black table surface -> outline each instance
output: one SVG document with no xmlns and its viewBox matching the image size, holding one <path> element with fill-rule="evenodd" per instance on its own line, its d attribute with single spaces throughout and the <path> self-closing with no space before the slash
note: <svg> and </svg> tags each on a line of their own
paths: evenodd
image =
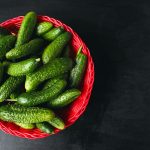
<svg viewBox="0 0 150 150">
<path fill-rule="evenodd" d="M 95 63 L 96 77 L 93 92 L 87 109 L 80 119 L 72 126 L 58 134 L 47 138 L 34 141 L 11 136 L 0 131 L 0 150 L 121 150 L 125 149 L 138 150 L 150 150 L 149 140 L 150 142 L 150 58 L 150 3 L 142 1 L 122 0 L 109 0 L 111 1 L 103 0 L 28 0 L 22 1 L 18 0 L 0 0 L 0 22 L 20 15 L 24 15 L 27 11 L 33 10 L 42 15 L 47 15 L 61 20 L 73 28 L 83 39 L 89 48 L 93 57 Z"/>
</svg>

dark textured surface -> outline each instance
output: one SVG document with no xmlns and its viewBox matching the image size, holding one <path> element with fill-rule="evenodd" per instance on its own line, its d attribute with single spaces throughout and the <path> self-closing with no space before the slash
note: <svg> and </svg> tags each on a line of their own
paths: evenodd
<svg viewBox="0 0 150 150">
<path fill-rule="evenodd" d="M 30 10 L 34 10 L 39 14 L 48 15 L 61 20 L 77 31 L 87 44 L 94 58 L 96 66 L 96 79 L 93 94 L 87 110 L 82 117 L 78 120 L 76 124 L 57 135 L 42 140 L 32 141 L 10 136 L 0 132 L 0 150 L 50 150 L 61 150 L 59 149 L 68 150 L 130 150 L 150 150 L 150 145 L 148 145 L 150 138 L 150 59 L 150 3 L 142 1 L 123 0 L 123 1 L 87 0 L 52 0 L 46 1 L 38 0 L 34 1 L 28 0 L 24 1 L 8 0 L 4 0 L 0 2 L 0 20 L 1 22 L 14 16 L 23 15 Z"/>
</svg>

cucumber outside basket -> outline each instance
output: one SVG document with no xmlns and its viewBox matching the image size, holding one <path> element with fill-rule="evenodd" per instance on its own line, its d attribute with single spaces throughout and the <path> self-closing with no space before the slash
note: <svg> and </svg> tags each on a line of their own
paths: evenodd
<svg viewBox="0 0 150 150">
<path fill-rule="evenodd" d="M 84 77 L 82 82 L 81 93 L 81 94 L 75 101 L 65 108 L 58 112 L 59 116 L 63 117 L 62 118 L 65 122 L 66 127 L 68 127 L 75 123 L 78 118 L 82 115 L 86 108 L 88 104 L 91 94 L 93 86 L 94 80 L 94 64 L 89 50 L 85 44 L 75 31 L 70 28 L 70 27 L 59 21 L 53 18 L 51 18 L 47 16 L 38 16 L 38 22 L 42 22 L 45 21 L 53 23 L 53 25 L 57 27 L 60 26 L 64 28 L 67 31 L 71 32 L 73 36 L 71 43 L 74 52 L 77 53 L 77 51 L 82 44 L 83 49 L 83 53 L 87 55 L 88 61 Z M 32 139 L 44 138 L 45 137 L 50 136 L 50 134 L 47 134 L 42 132 L 38 129 L 28 130 L 23 129 L 20 127 L 12 123 L 7 122 L 0 120 L 0 130 L 4 131 L 6 133 L 23 138 Z M 0 26 L 7 28 L 10 31 L 15 34 L 16 34 L 18 30 L 23 19 L 23 16 L 21 16 L 11 19 L 8 20 L 0 24 Z M 61 130 L 56 129 L 55 132 L 55 134 L 59 132 Z"/>
</svg>

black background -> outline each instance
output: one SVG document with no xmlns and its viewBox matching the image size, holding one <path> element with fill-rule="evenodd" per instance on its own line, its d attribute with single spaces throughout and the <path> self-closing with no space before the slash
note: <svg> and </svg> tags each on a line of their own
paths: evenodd
<svg viewBox="0 0 150 150">
<path fill-rule="evenodd" d="M 24 15 L 27 11 L 33 10 L 42 15 L 47 15 L 61 20 L 73 28 L 83 39 L 89 48 L 94 59 L 96 72 L 96 79 L 91 100 L 85 113 L 73 126 L 58 134 L 44 139 L 33 141 L 10 136 L 0 132 L 0 150 L 61 150 L 122 150 L 124 149 L 149 150 L 150 148 L 148 144 L 150 141 L 150 3 L 142 1 L 122 0 L 115 1 L 97 0 L 89 1 L 91 0 L 27 0 L 23 1 L 19 0 L 0 0 L 0 22 L 20 15 Z"/>
</svg>

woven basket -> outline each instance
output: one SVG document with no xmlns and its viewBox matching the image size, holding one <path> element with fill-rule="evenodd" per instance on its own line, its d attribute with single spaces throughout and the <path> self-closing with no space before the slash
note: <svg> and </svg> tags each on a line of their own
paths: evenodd
<svg viewBox="0 0 150 150">
<path fill-rule="evenodd" d="M 52 22 L 56 27 L 59 26 L 63 26 L 65 30 L 66 30 L 72 33 L 73 37 L 71 42 L 73 49 L 74 52 L 76 53 L 78 49 L 82 44 L 83 48 L 83 53 L 87 55 L 88 59 L 88 63 L 81 90 L 82 92 L 81 96 L 75 100 L 72 104 L 58 112 L 59 116 L 63 118 L 67 127 L 73 124 L 82 114 L 85 110 L 89 101 L 91 93 L 93 87 L 94 77 L 94 66 L 92 58 L 88 49 L 84 42 L 81 39 L 77 34 L 77 33 L 70 28 L 70 27 L 59 21 L 53 18 L 51 18 L 47 16 L 38 16 L 38 21 L 41 22 L 45 21 Z M 12 123 L 5 122 L 0 120 L 0 130 L 1 130 L 9 134 L 23 138 L 33 139 L 42 138 L 49 136 L 51 135 L 44 133 L 40 132 L 40 130 L 36 129 L 31 130 L 27 130 L 23 129 Z M 23 16 L 19 16 L 19 17 L 14 18 L 6 21 L 0 24 L 0 26 L 2 26 L 6 28 L 12 32 L 12 33 L 16 34 L 21 23 L 23 19 Z M 59 131 L 57 128 L 55 131 L 55 134 L 59 132 Z"/>
</svg>

